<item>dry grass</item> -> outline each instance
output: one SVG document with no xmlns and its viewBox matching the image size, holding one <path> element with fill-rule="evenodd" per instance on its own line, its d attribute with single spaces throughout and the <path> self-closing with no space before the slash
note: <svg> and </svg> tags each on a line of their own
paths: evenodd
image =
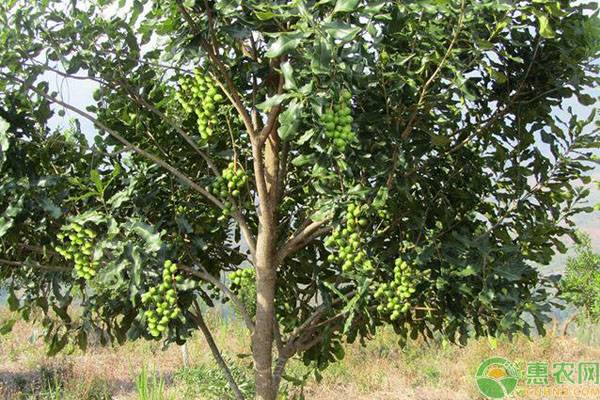
<svg viewBox="0 0 600 400">
<path fill-rule="evenodd" d="M 323 400 L 375 400 L 379 399 L 416 400 L 471 400 L 480 398 L 474 385 L 473 377 L 480 361 L 491 356 L 504 356 L 523 367 L 529 361 L 563 361 L 600 360 L 600 349 L 581 344 L 577 339 L 549 336 L 532 340 L 519 336 L 510 341 L 505 338 L 499 339 L 496 345 L 485 339 L 470 342 L 467 347 L 446 346 L 416 341 L 403 349 L 397 346 L 392 331 L 383 330 L 365 347 L 350 345 L 344 360 L 331 365 L 324 373 L 320 384 L 311 377 L 303 389 L 290 387 L 289 394 L 303 392 L 306 399 Z M 46 357 L 40 330 L 35 326 L 18 321 L 11 334 L 0 338 L 0 399 L 137 399 L 134 380 L 143 367 L 160 375 L 165 381 L 167 399 L 191 399 L 190 382 L 182 377 L 182 359 L 180 350 L 176 345 L 163 350 L 158 343 L 141 341 L 114 348 L 92 347 L 84 354 L 77 350 L 70 354 L 50 358 Z M 236 359 L 236 355 L 247 351 L 249 340 L 240 324 L 226 324 L 212 317 L 209 322 L 213 328 L 216 340 L 229 358 L 235 360 L 242 370 L 248 366 L 248 359 Z M 212 358 L 201 337 L 196 336 L 188 343 L 191 365 L 215 368 Z M 298 378 L 309 371 L 298 360 L 289 364 L 288 374 Z M 56 397 L 49 388 L 59 387 L 60 395 Z M 199 398 L 215 398 L 208 395 L 193 394 Z M 520 396 L 524 399 L 542 398 L 533 396 Z"/>
</svg>

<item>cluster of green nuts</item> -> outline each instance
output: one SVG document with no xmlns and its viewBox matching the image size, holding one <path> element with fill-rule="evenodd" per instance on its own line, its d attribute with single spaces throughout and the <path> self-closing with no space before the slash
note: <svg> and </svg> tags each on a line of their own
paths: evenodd
<svg viewBox="0 0 600 400">
<path fill-rule="evenodd" d="M 229 277 L 231 281 L 230 288 L 237 296 L 246 311 L 250 316 L 254 316 L 256 313 L 256 294 L 255 271 L 253 268 L 243 268 L 235 271 L 230 274 Z M 236 306 L 235 311 L 240 312 L 241 310 L 237 309 L 237 304 Z"/>
<path fill-rule="evenodd" d="M 389 314 L 392 321 L 396 320 L 410 309 L 410 300 L 416 291 L 416 287 L 420 279 L 422 273 L 413 269 L 402 259 L 398 257 L 395 261 L 393 280 L 388 283 L 384 282 L 379 285 L 373 296 L 381 302 L 376 308 L 380 313 Z"/>
<path fill-rule="evenodd" d="M 94 257 L 94 251 L 95 239 L 97 235 L 96 232 L 77 223 L 72 223 L 62 228 L 63 232 L 58 233 L 57 238 L 64 244 L 61 246 L 56 246 L 55 251 L 69 261 L 74 261 L 74 267 L 78 276 L 87 280 L 95 276 L 100 265 L 100 260 Z"/>
<path fill-rule="evenodd" d="M 231 283 L 231 289 L 236 292 L 241 288 L 248 287 L 255 284 L 255 272 L 253 268 L 242 268 L 244 269 L 239 269 L 233 272 L 229 276 Z"/>
<path fill-rule="evenodd" d="M 231 214 L 234 205 L 228 200 L 229 196 L 235 198 L 239 197 L 243 188 L 247 183 L 248 177 L 244 169 L 235 162 L 231 162 L 226 169 L 223 170 L 221 176 L 216 179 L 211 185 L 209 189 L 213 194 L 225 200 L 224 205 L 223 214 L 227 215 Z"/>
<path fill-rule="evenodd" d="M 321 115 L 321 122 L 324 128 L 324 133 L 327 138 L 331 139 L 336 149 L 341 152 L 345 150 L 348 144 L 355 141 L 356 137 L 352 130 L 352 124 L 353 120 L 351 106 L 352 93 L 345 89 L 340 92 L 339 102 L 333 105 Z"/>
<path fill-rule="evenodd" d="M 363 235 L 361 228 L 365 227 L 368 223 L 365 215 L 368 209 L 368 205 L 353 204 L 349 204 L 343 217 L 345 223 L 343 227 L 337 227 L 325 241 L 325 245 L 330 248 L 337 250 L 337 254 L 332 252 L 327 258 L 330 263 L 340 264 L 343 272 L 348 272 L 352 270 L 357 270 L 367 272 L 374 270 L 372 262 L 367 256 L 366 252 L 362 249 Z"/>
<path fill-rule="evenodd" d="M 182 275 L 177 274 L 177 265 L 170 260 L 166 260 L 163 265 L 162 281 L 160 285 L 151 288 L 141 296 L 142 303 L 149 308 L 144 313 L 146 319 L 149 332 L 154 337 L 158 337 L 166 331 L 170 321 L 176 318 L 180 315 L 181 311 L 177 304 L 177 283 L 180 283 L 184 280 Z"/>
<path fill-rule="evenodd" d="M 179 102 L 187 113 L 193 112 L 196 114 L 198 127 L 201 138 L 205 140 L 209 139 L 213 134 L 218 121 L 216 115 L 219 104 L 223 101 L 224 97 L 219 91 L 217 86 L 214 80 L 204 74 L 202 70 L 197 69 L 193 77 L 182 77 L 179 82 L 181 90 L 176 93 L 176 97 Z"/>
</svg>

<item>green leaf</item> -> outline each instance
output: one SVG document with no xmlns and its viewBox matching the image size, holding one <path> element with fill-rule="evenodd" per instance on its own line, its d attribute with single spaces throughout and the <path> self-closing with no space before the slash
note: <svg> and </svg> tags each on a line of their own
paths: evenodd
<svg viewBox="0 0 600 400">
<path fill-rule="evenodd" d="M 107 204 L 112 206 L 113 210 L 118 208 L 123 204 L 121 203 L 128 201 L 130 198 L 131 194 L 129 190 L 124 190 L 114 194 L 107 202 Z"/>
<path fill-rule="evenodd" d="M 48 347 L 47 354 L 50 358 L 51 357 L 57 354 L 63 349 L 68 342 L 68 338 L 69 334 L 68 332 L 64 334 L 63 334 L 61 338 L 59 340 L 58 335 L 59 334 L 55 334 L 52 338 L 50 343 Z"/>
<path fill-rule="evenodd" d="M 310 163 L 313 163 L 316 157 L 312 154 L 300 154 L 300 155 L 296 157 L 292 160 L 292 164 L 297 167 L 300 167 Z"/>
<path fill-rule="evenodd" d="M 10 288 L 9 292 L 9 296 L 7 298 L 7 302 L 10 311 L 17 311 L 19 307 L 19 301 L 17 297 L 13 288 Z"/>
<path fill-rule="evenodd" d="M 14 219 L 23 209 L 24 196 L 20 196 L 16 204 L 9 204 L 4 213 L 0 218 L 0 237 L 4 236 L 13 225 L 14 223 Z"/>
<path fill-rule="evenodd" d="M 583 105 L 586 106 L 590 106 L 595 104 L 596 100 L 597 99 L 588 94 L 584 93 L 579 93 L 581 94 L 577 94 L 578 101 Z"/>
<path fill-rule="evenodd" d="M 322 25 L 323 29 L 330 35 L 334 38 L 345 42 L 351 40 L 360 32 L 361 28 L 357 26 L 355 26 L 338 21 L 334 21 Z"/>
<path fill-rule="evenodd" d="M 105 221 L 104 215 L 99 212 L 95 210 L 89 210 L 79 215 L 69 219 L 70 222 L 77 223 L 81 225 L 89 222 L 90 223 L 98 224 Z"/>
<path fill-rule="evenodd" d="M 553 38 L 555 37 L 555 33 L 551 25 L 547 16 L 548 15 L 542 14 L 538 14 L 537 16 L 538 18 L 540 33 L 541 36 L 545 38 Z"/>
<path fill-rule="evenodd" d="M 46 198 L 42 200 L 42 208 L 50 214 L 54 219 L 58 219 L 62 214 L 62 210 L 51 200 L 47 198 Z"/>
<path fill-rule="evenodd" d="M 359 0 L 337 0 L 335 7 L 334 6 L 333 14 L 339 13 L 348 12 L 352 11 L 356 9 L 359 3 Z"/>
<path fill-rule="evenodd" d="M 294 49 L 301 43 L 303 39 L 307 38 L 310 34 L 302 32 L 288 32 L 279 34 L 278 38 L 270 45 L 268 51 L 264 54 L 269 58 L 273 58 L 277 57 Z"/>
<path fill-rule="evenodd" d="M 149 225 L 141 222 L 137 222 L 132 226 L 131 230 L 141 236 L 145 240 L 146 244 L 145 250 L 149 252 L 154 252 L 159 251 L 162 245 L 162 241 L 159 233 L 155 232 L 155 230 Z"/>
<path fill-rule="evenodd" d="M 281 70 L 284 77 L 284 89 L 291 90 L 289 89 L 294 89 L 297 87 L 293 76 L 294 72 L 290 62 L 288 61 L 287 61 L 282 64 L 281 65 Z"/>
<path fill-rule="evenodd" d="M 296 140 L 296 144 L 301 145 L 302 145 L 307 142 L 310 138 L 314 136 L 315 132 L 315 130 L 313 129 L 309 129 Z"/>
<path fill-rule="evenodd" d="M 444 147 L 446 146 L 450 143 L 450 139 L 446 136 L 442 135 L 433 134 L 431 135 L 432 143 L 436 146 L 440 147 Z"/>
<path fill-rule="evenodd" d="M 333 45 L 328 41 L 324 39 L 320 39 L 315 45 L 309 56 L 311 60 L 311 71 L 315 74 L 319 74 L 326 75 L 330 74 L 330 66 L 334 51 Z"/>
<path fill-rule="evenodd" d="M 386 4 L 386 1 L 374 2 L 369 1 L 365 7 L 363 8 L 363 12 L 370 15 L 375 15 L 381 12 L 381 11 Z"/>
<path fill-rule="evenodd" d="M 290 102 L 285 111 L 282 112 L 279 116 L 279 121 L 280 125 L 278 130 L 278 134 L 282 141 L 286 141 L 290 140 L 296 133 L 298 127 L 301 120 L 302 110 L 302 105 L 295 99 Z"/>
<path fill-rule="evenodd" d="M 274 18 L 278 15 L 270 11 L 262 11 L 254 10 L 254 13 L 258 19 L 262 21 L 266 21 Z"/>
<path fill-rule="evenodd" d="M 332 202 L 328 201 L 320 205 L 315 212 L 311 214 L 311 220 L 316 221 L 322 221 L 333 217 L 336 205 Z"/>
<path fill-rule="evenodd" d="M 263 102 L 257 105 L 256 107 L 260 110 L 264 111 L 268 111 L 272 108 L 279 105 L 283 102 L 293 96 L 290 95 L 292 94 L 278 94 L 272 96 L 268 98 Z"/>
</svg>

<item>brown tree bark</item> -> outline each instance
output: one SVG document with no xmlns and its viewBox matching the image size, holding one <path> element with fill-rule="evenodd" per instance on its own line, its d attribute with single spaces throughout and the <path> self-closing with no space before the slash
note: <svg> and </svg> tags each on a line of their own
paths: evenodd
<svg viewBox="0 0 600 400">
<path fill-rule="evenodd" d="M 271 400 L 275 399 L 272 382 L 272 358 L 273 336 L 273 317 L 275 313 L 275 294 L 276 270 L 274 266 L 274 253 L 272 248 L 274 241 L 274 231 L 265 227 L 259 234 L 257 242 L 256 263 L 255 261 L 257 293 L 255 328 L 252 339 L 252 344 L 256 381 L 256 398 L 262 400 Z"/>
<path fill-rule="evenodd" d="M 278 237 L 277 214 L 277 182 L 279 162 L 277 129 L 275 123 L 270 127 L 270 131 L 265 132 L 266 140 L 253 146 L 255 177 L 259 194 L 259 230 L 257 238 L 254 265 L 256 272 L 256 305 L 255 328 L 252 339 L 252 349 L 255 369 L 256 389 L 256 398 L 262 400 L 274 400 L 277 395 L 277 390 L 273 384 L 273 373 L 272 369 L 273 353 L 273 322 L 275 318 L 275 305 L 276 275 L 278 259 L 277 250 Z"/>
</svg>

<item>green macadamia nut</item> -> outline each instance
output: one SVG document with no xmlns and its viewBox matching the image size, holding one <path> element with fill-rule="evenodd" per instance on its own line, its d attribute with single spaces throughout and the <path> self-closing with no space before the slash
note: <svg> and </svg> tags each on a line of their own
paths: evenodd
<svg viewBox="0 0 600 400">
<path fill-rule="evenodd" d="M 356 272 L 368 273 L 373 271 L 373 264 L 363 247 L 364 247 L 362 230 L 368 223 L 365 215 L 368 209 L 368 205 L 353 204 L 349 204 L 343 216 L 345 224 L 336 228 L 329 237 L 325 238 L 325 246 L 331 249 L 331 253 L 327 258 L 328 262 L 339 265 L 343 273 Z"/>
<path fill-rule="evenodd" d="M 221 198 L 224 202 L 223 214 L 227 216 L 231 214 L 234 206 L 229 197 L 236 199 L 239 198 L 248 181 L 248 177 L 243 168 L 234 162 L 231 162 L 226 169 L 223 170 L 221 176 L 216 178 L 209 188 L 209 191 L 217 197 Z"/>
<path fill-rule="evenodd" d="M 167 331 L 169 323 L 181 314 L 181 310 L 177 304 L 177 283 L 183 282 L 183 277 L 177 273 L 177 265 L 170 260 L 166 260 L 163 265 L 162 277 L 162 281 L 159 285 L 152 287 L 141 296 L 142 304 L 148 308 L 144 313 L 149 333 L 154 337 L 160 337 L 163 333 Z"/>
<path fill-rule="evenodd" d="M 351 102 L 352 96 L 351 92 L 344 88 L 339 94 L 337 103 L 332 103 L 330 107 L 321 115 L 321 123 L 323 127 L 325 137 L 331 140 L 337 151 L 344 152 L 347 146 L 351 143 L 356 141 L 356 136 L 352 129 L 352 125 L 353 119 L 352 114 L 352 106 Z"/>
<path fill-rule="evenodd" d="M 194 76 L 182 77 L 179 81 L 179 90 L 176 94 L 177 99 L 186 113 L 190 114 L 192 112 L 196 114 L 199 133 L 201 138 L 206 141 L 212 136 L 218 123 L 216 113 L 217 109 L 224 99 L 223 95 L 219 91 L 216 82 L 200 69 L 196 69 Z"/>
<path fill-rule="evenodd" d="M 55 246 L 55 251 L 62 256 L 65 260 L 74 262 L 74 271 L 78 277 L 88 280 L 96 276 L 100 263 L 99 259 L 94 257 L 94 250 L 96 242 L 97 233 L 93 230 L 85 227 L 77 223 L 71 223 L 62 227 L 61 232 L 57 235 L 57 239 L 63 244 Z"/>
<path fill-rule="evenodd" d="M 411 310 L 411 303 L 417 290 L 417 286 L 429 271 L 419 271 L 412 267 L 399 257 L 394 262 L 393 277 L 390 281 L 379 283 L 374 293 L 374 297 L 379 303 L 377 307 L 377 311 L 384 315 L 388 315 L 391 321 L 396 320 Z"/>
<path fill-rule="evenodd" d="M 239 269 L 232 272 L 229 276 L 231 283 L 230 287 L 236 294 L 241 288 L 250 286 L 255 284 L 255 273 L 254 269 L 250 268 L 245 268 L 243 269 Z"/>
</svg>

